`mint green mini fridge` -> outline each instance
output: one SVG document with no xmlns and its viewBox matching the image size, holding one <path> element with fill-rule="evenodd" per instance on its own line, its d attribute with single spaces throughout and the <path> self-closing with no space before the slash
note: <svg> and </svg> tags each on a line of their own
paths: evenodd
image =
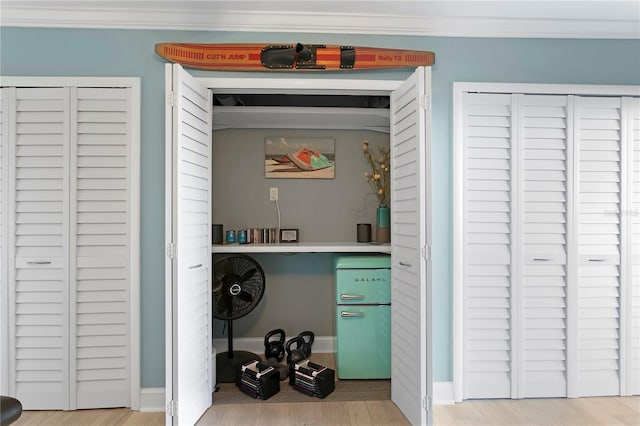
<svg viewBox="0 0 640 426">
<path fill-rule="evenodd" d="M 338 379 L 388 379 L 391 375 L 391 288 L 390 255 L 369 255 L 367 256 L 343 256 L 335 258 L 336 302 L 336 367 Z"/>
</svg>

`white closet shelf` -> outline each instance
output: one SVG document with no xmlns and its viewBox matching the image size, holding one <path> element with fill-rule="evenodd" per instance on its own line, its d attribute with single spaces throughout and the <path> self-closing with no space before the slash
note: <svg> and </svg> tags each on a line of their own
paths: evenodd
<svg viewBox="0 0 640 426">
<path fill-rule="evenodd" d="M 212 245 L 212 253 L 302 253 L 335 252 L 344 253 L 348 252 L 353 253 L 391 253 L 391 244 L 341 242 L 310 242 L 308 243 L 288 243 L 266 244 L 216 244 Z"/>
</svg>

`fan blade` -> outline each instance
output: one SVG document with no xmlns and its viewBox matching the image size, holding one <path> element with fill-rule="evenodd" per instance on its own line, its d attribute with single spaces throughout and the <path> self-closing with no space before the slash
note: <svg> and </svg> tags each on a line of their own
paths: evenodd
<svg viewBox="0 0 640 426">
<path fill-rule="evenodd" d="M 229 267 L 229 263 L 226 259 L 222 259 L 217 261 L 214 266 L 214 279 L 213 288 L 214 292 L 217 291 L 222 291 L 224 286 L 225 280 L 230 270 Z"/>
<path fill-rule="evenodd" d="M 239 293 L 238 297 L 245 302 L 250 303 L 252 303 L 254 299 L 252 295 L 252 294 L 249 293 L 243 290 L 243 291 Z"/>
<path fill-rule="evenodd" d="M 228 319 L 232 318 L 233 300 L 228 294 L 223 292 L 216 295 L 216 302 L 214 306 L 214 316 L 219 319 Z"/>
<path fill-rule="evenodd" d="M 228 299 L 229 299 L 228 304 L 226 307 L 226 314 L 227 318 L 232 319 L 234 318 L 234 313 L 235 309 L 234 308 L 235 302 L 235 298 L 231 296 L 229 296 Z"/>
<path fill-rule="evenodd" d="M 255 269 L 257 268 L 252 268 L 246 272 L 241 276 L 240 281 L 243 283 L 247 281 L 252 277 L 253 277 L 257 270 Z"/>
<path fill-rule="evenodd" d="M 234 273 L 234 265 L 232 259 L 224 259 L 223 263 L 222 267 L 223 266 L 222 270 L 223 270 L 225 276 L 229 276 Z"/>
<path fill-rule="evenodd" d="M 258 279 L 254 278 L 247 281 L 243 282 L 242 287 L 245 290 L 253 294 L 257 294 L 262 286 L 262 282 Z"/>
<path fill-rule="evenodd" d="M 212 287 L 212 290 L 214 294 L 219 292 L 222 291 L 223 285 L 223 281 L 217 277 L 215 277 Z"/>
</svg>

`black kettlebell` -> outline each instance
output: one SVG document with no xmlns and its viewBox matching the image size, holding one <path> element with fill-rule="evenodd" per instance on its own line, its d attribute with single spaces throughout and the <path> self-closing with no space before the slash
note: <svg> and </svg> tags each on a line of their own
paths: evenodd
<svg viewBox="0 0 640 426">
<path fill-rule="evenodd" d="M 307 358 L 305 353 L 302 349 L 302 345 L 304 344 L 304 340 L 301 336 L 296 336 L 288 341 L 286 344 L 287 358 L 287 363 L 290 364 L 299 362 Z M 290 347 L 295 343 L 296 346 L 294 350 Z"/>
<path fill-rule="evenodd" d="M 282 364 L 278 363 L 278 362 L 275 358 L 271 358 L 266 361 L 269 366 L 274 368 L 279 373 L 280 381 L 286 380 L 288 376 L 289 372 L 289 368 L 286 366 Z"/>
<path fill-rule="evenodd" d="M 301 337 L 304 341 L 301 348 L 305 354 L 305 358 L 309 358 L 311 356 L 312 350 L 312 345 L 314 341 L 314 333 L 310 331 L 302 331 L 297 337 Z"/>
<path fill-rule="evenodd" d="M 282 329 L 276 329 L 271 331 L 266 334 L 264 339 L 265 351 L 265 359 L 275 358 L 279 362 L 283 360 L 285 356 L 285 350 L 284 346 L 285 338 L 285 331 Z M 270 340 L 275 337 L 277 337 L 277 340 Z"/>
</svg>

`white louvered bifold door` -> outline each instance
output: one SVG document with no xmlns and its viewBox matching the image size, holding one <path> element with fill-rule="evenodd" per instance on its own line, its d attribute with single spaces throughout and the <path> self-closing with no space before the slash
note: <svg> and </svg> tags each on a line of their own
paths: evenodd
<svg viewBox="0 0 640 426">
<path fill-rule="evenodd" d="M 464 159 L 464 194 L 465 202 L 464 225 L 464 264 L 463 269 L 464 303 L 464 398 L 511 398 L 511 378 L 512 360 L 511 339 L 512 317 L 511 226 L 512 196 L 511 183 L 512 167 L 511 163 L 512 141 L 511 117 L 512 113 L 512 95 L 465 94 Z"/>
<path fill-rule="evenodd" d="M 578 199 L 577 212 L 578 261 L 577 338 L 577 396 L 608 395 L 620 394 L 620 303 L 621 233 L 620 226 L 621 204 L 621 98 L 576 98 L 576 144 L 578 175 L 576 190 Z"/>
<path fill-rule="evenodd" d="M 463 248 L 460 272 L 463 308 L 462 399 L 626 395 L 640 392 L 640 296 L 639 187 L 640 101 L 636 98 L 606 97 L 586 97 L 567 95 L 494 94 L 469 92 L 463 94 L 462 185 L 462 225 Z"/>
<path fill-rule="evenodd" d="M 626 215 L 628 222 L 628 231 L 627 235 L 630 239 L 627 244 L 628 249 L 627 254 L 629 261 L 629 269 L 626 274 L 631 286 L 631 290 L 626 292 L 632 299 L 626 304 L 631 308 L 631 312 L 627 312 L 627 324 L 631 329 L 628 335 L 630 339 L 626 353 L 628 354 L 627 366 L 628 370 L 627 394 L 640 395 L 640 98 L 627 99 L 629 110 L 627 116 L 628 120 L 627 147 L 628 154 L 627 186 L 629 197 L 627 203 Z"/>
<path fill-rule="evenodd" d="M 9 258 L 13 260 L 9 278 L 10 326 L 9 339 L 14 346 L 10 348 L 10 392 L 22 402 L 24 409 L 61 409 L 69 406 L 69 293 L 69 245 L 68 241 L 69 203 L 69 90 L 64 88 L 17 88 L 15 92 L 15 121 L 14 142 L 10 147 L 10 199 L 13 228 L 9 243 Z"/>
<path fill-rule="evenodd" d="M 172 192 L 173 196 L 173 241 L 175 245 L 175 257 L 172 262 L 173 275 L 172 300 L 171 330 L 167 330 L 170 344 L 172 369 L 171 387 L 168 391 L 177 408 L 173 416 L 167 416 L 167 424 L 192 425 L 212 404 L 212 385 L 210 384 L 211 352 L 212 295 L 211 290 L 211 245 L 209 217 L 211 182 L 211 92 L 178 65 L 167 65 L 166 70 L 171 83 L 168 88 L 174 99 L 172 107 L 173 138 L 171 154 L 173 158 Z"/>
<path fill-rule="evenodd" d="M 72 343 L 70 347 L 75 367 L 71 393 L 75 398 L 75 409 L 130 406 L 129 322 L 130 312 L 129 300 L 130 278 L 130 221 L 131 211 L 129 174 L 129 151 L 131 144 L 131 94 L 128 88 L 71 88 L 72 115 L 71 216 L 71 245 L 75 254 L 72 258 L 71 281 L 76 287 L 71 289 L 73 316 L 70 321 Z"/>
<path fill-rule="evenodd" d="M 392 378 L 391 398 L 412 424 L 431 424 L 432 419 L 427 400 L 431 394 L 431 360 L 427 359 L 431 342 L 429 316 L 430 283 L 428 279 L 427 245 L 430 240 L 427 213 L 430 209 L 428 191 L 428 158 L 430 139 L 428 135 L 430 78 L 425 68 L 419 68 L 391 94 L 391 159 L 392 263 L 391 269 L 392 281 L 392 337 Z"/>
<path fill-rule="evenodd" d="M 7 179 L 8 197 L 8 243 L 8 322 L 8 386 L 10 393 L 20 399 L 25 409 L 63 409 L 131 406 L 130 331 L 131 202 L 130 164 L 132 144 L 132 105 L 131 88 L 95 88 L 51 87 L 46 88 L 4 88 L 2 93 L 11 97 L 11 109 L 2 114 L 10 119 L 12 132 L 2 141 L 9 140 Z"/>
<path fill-rule="evenodd" d="M 567 251 L 568 179 L 571 160 L 567 158 L 569 123 L 566 96 L 551 96 L 517 95 L 520 146 L 518 182 L 513 184 L 521 195 L 518 208 L 522 251 L 518 256 L 520 274 L 514 284 L 520 283 L 520 330 L 511 334 L 515 339 L 519 339 L 518 397 L 566 397 L 567 385 Z"/>
<path fill-rule="evenodd" d="M 567 387 L 567 244 L 568 133 L 568 97 L 465 93 L 464 162 L 464 269 L 463 273 L 464 313 L 464 398 L 515 398 L 549 396 L 565 396 Z"/>
</svg>

